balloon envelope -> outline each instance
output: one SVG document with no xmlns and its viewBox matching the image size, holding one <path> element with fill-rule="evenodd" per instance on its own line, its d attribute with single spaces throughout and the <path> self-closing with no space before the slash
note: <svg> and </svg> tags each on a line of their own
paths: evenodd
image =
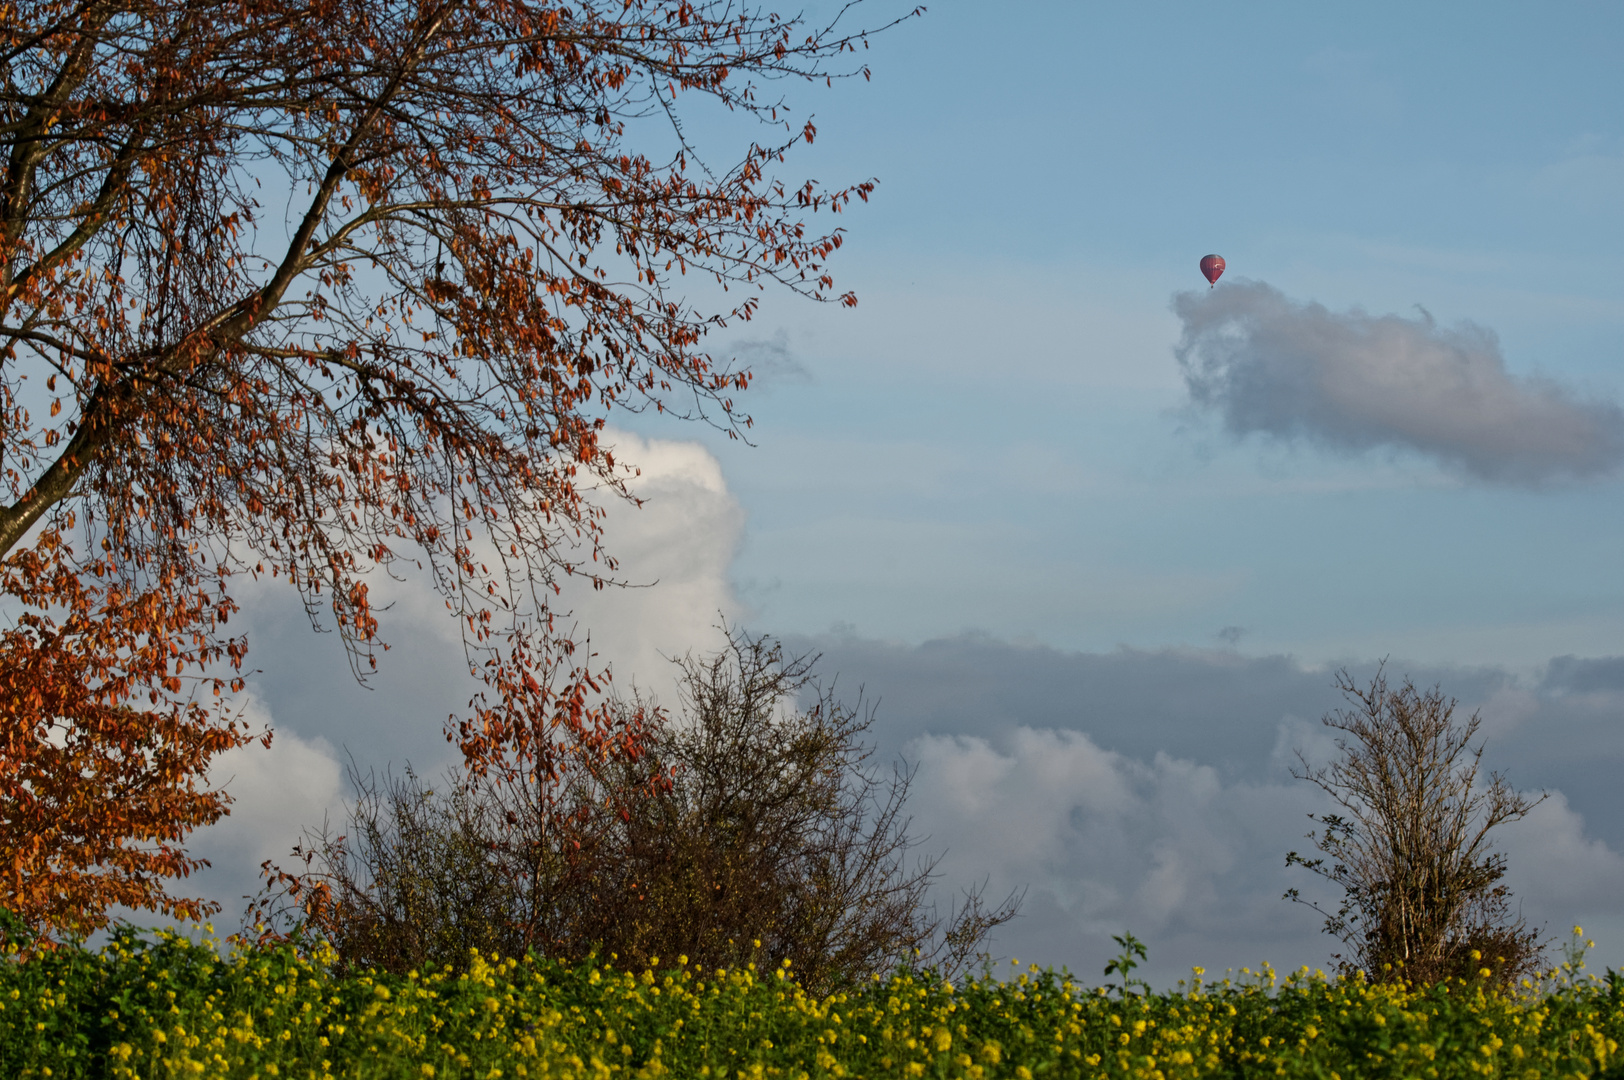
<svg viewBox="0 0 1624 1080">
<path fill-rule="evenodd" d="M 1200 259 L 1200 267 L 1201 271 L 1210 284 L 1215 284 L 1226 268 L 1225 260 L 1221 256 L 1214 254 L 1210 254 Z"/>
</svg>

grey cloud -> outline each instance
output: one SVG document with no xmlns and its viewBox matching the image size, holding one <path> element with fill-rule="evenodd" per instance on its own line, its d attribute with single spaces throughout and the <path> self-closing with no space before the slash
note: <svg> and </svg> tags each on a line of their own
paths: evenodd
<svg viewBox="0 0 1624 1080">
<path fill-rule="evenodd" d="M 783 383 L 807 384 L 813 381 L 811 373 L 796 357 L 789 346 L 787 333 L 781 329 L 768 338 L 744 339 L 727 346 L 752 372 L 756 378 L 765 380 L 768 385 Z"/>
<path fill-rule="evenodd" d="M 1510 375 L 1494 333 L 1472 323 L 1440 328 L 1424 310 L 1419 318 L 1332 311 L 1317 303 L 1295 301 L 1263 282 L 1242 281 L 1206 291 L 1176 294 L 1172 308 L 1184 325 L 1176 352 L 1194 405 L 1218 414 L 1229 431 L 1238 436 L 1257 433 L 1288 441 L 1301 439 L 1346 453 L 1386 447 L 1416 451 L 1481 481 L 1525 485 L 1607 474 L 1624 461 L 1624 412 L 1613 402 L 1584 400 L 1554 381 Z"/>
<path fill-rule="evenodd" d="M 1585 659 L 1569 655 L 1555 658 L 1549 662 L 1542 687 L 1548 691 L 1584 694 L 1607 693 L 1624 693 L 1624 658 L 1616 657 L 1593 659 Z"/>
<path fill-rule="evenodd" d="M 1211 969 L 1324 958 L 1314 913 L 1281 902 L 1281 894 L 1294 883 L 1283 864 L 1284 851 L 1300 845 L 1306 812 L 1321 808 L 1312 792 L 1284 783 L 1226 783 L 1212 766 L 1162 753 L 1143 760 L 1103 749 L 1090 736 L 1073 730 L 1018 728 L 995 740 L 963 736 L 922 736 L 908 746 L 917 768 L 909 806 L 916 826 L 947 852 L 938 868 L 945 882 L 987 880 L 989 894 L 1026 888 L 1026 917 L 1001 930 L 993 944 L 997 953 L 1050 964 L 1067 963 L 1087 977 L 1098 977 L 1113 946 L 1109 936 L 1129 930 L 1151 944 L 1151 979 L 1168 985 L 1198 963 Z"/>
<path fill-rule="evenodd" d="M 1271 960 L 1277 965 L 1324 964 L 1333 949 L 1312 912 L 1280 901 L 1290 885 L 1312 894 L 1314 879 L 1285 871 L 1284 853 L 1304 846 L 1305 812 L 1320 808 L 1317 795 L 1288 772 L 1296 748 L 1317 759 L 1335 751 L 1320 717 L 1341 704 L 1329 670 L 1308 668 L 1285 656 L 1248 657 L 1227 649 L 1173 649 L 1078 653 L 967 636 L 912 645 L 867 641 L 849 634 L 791 641 L 795 649 L 822 652 L 821 668 L 851 699 L 859 685 L 878 706 L 873 734 L 883 756 L 901 755 L 918 766 L 910 809 L 928 850 L 948 852 L 941 866 L 944 889 L 989 878 L 989 892 L 1029 886 L 1025 916 L 997 932 L 996 953 L 1070 966 L 1094 979 L 1115 949 L 1109 935 L 1128 929 L 1151 943 L 1153 980 L 1170 984 L 1195 963 L 1214 969 Z M 1521 789 L 1554 793 L 1533 816 L 1502 833 L 1513 889 L 1529 922 L 1560 933 L 1579 922 L 1598 938 L 1601 963 L 1624 962 L 1624 917 L 1615 900 L 1624 887 L 1624 792 L 1615 781 L 1624 765 L 1624 692 L 1575 673 L 1624 670 L 1624 659 L 1561 659 L 1544 679 L 1527 684 L 1501 668 L 1388 664 L 1388 675 L 1442 688 L 1484 719 L 1485 767 L 1504 770 Z M 1349 664 L 1356 680 L 1372 674 L 1374 662 Z"/>
<path fill-rule="evenodd" d="M 256 895 L 264 883 L 259 868 L 266 859 L 288 865 L 290 848 L 310 829 L 319 829 L 327 819 L 343 831 L 343 768 L 333 748 L 323 738 L 304 739 L 289 730 L 276 735 L 268 749 L 254 743 L 226 752 L 210 767 L 210 782 L 223 786 L 233 800 L 229 816 L 197 832 L 191 845 L 193 852 L 209 861 L 212 866 L 198 875 L 196 884 L 222 905 L 223 926 L 229 933 L 241 912 L 245 898 Z M 250 701 L 244 717 L 257 726 L 268 718 L 256 702 Z"/>
<path fill-rule="evenodd" d="M 1162 752 L 1216 766 L 1227 776 L 1256 779 L 1275 746 L 1278 723 L 1287 718 L 1315 721 L 1337 703 L 1329 672 L 1307 671 L 1288 657 L 1247 657 L 1229 649 L 1207 651 L 1121 649 L 1108 653 L 1084 653 L 1009 644 L 989 637 L 968 635 L 913 646 L 841 637 L 792 639 L 794 647 L 823 654 L 821 668 L 851 690 L 860 685 L 879 702 L 878 734 L 888 754 L 923 734 L 998 737 L 1019 727 L 1071 729 L 1086 732 L 1102 749 L 1144 760 Z"/>
</svg>

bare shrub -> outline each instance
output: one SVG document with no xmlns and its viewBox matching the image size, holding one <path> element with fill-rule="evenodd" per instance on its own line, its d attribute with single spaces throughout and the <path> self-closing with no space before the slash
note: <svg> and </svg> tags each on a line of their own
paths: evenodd
<svg viewBox="0 0 1624 1080">
<path fill-rule="evenodd" d="M 1472 744 L 1481 722 L 1476 712 L 1462 722 L 1454 718 L 1455 703 L 1436 688 L 1420 693 L 1408 679 L 1393 691 L 1380 670 L 1367 687 L 1359 687 L 1344 670 L 1335 684 L 1352 706 L 1327 715 L 1322 723 L 1342 733 L 1336 742 L 1341 756 L 1327 767 L 1313 768 L 1299 751 L 1294 777 L 1315 783 L 1342 808 L 1341 812 L 1310 816 L 1321 828 L 1307 834 L 1322 855 L 1313 859 L 1289 852 L 1286 864 L 1303 866 L 1344 889 L 1343 901 L 1333 915 L 1289 889 L 1285 898 L 1311 905 L 1325 917 L 1325 931 L 1343 940 L 1350 953 L 1336 957 L 1345 973 L 1361 971 L 1370 979 L 1432 983 L 1451 978 L 1488 978 L 1508 984 L 1536 970 L 1543 949 L 1511 908 L 1504 855 L 1492 850 L 1491 831 L 1521 818 L 1546 797 L 1528 798 L 1495 772 L 1479 783 L 1482 743 Z"/>
<path fill-rule="evenodd" d="M 1014 893 L 994 908 L 973 887 L 945 914 L 928 902 L 936 860 L 918 857 L 904 809 L 912 770 L 875 767 L 865 737 L 873 711 L 845 706 L 813 681 L 814 658 L 785 658 L 778 643 L 733 632 L 727 648 L 714 656 L 681 658 L 679 719 L 635 698 L 611 711 L 639 735 L 640 752 L 581 754 L 567 766 L 500 781 L 454 773 L 443 790 L 432 790 L 410 771 L 381 785 L 365 777 L 346 836 L 314 833 L 300 849 L 304 874 L 281 874 L 255 917 L 290 905 L 336 948 L 345 964 L 405 971 L 428 962 L 461 964 L 469 949 L 578 959 L 593 952 L 631 968 L 686 957 L 702 967 L 789 963 L 805 987 L 826 991 L 906 963 L 956 973 L 973 961 L 991 929 L 1015 916 L 1020 900 Z M 796 705 L 805 690 L 814 695 L 810 706 Z"/>
<path fill-rule="evenodd" d="M 447 957 L 467 956 L 470 949 L 496 953 L 509 943 L 508 921 L 520 910 L 510 877 L 489 854 L 490 807 L 481 804 L 454 773 L 440 789 L 429 786 L 408 766 L 403 776 L 348 773 L 359 794 L 350 809 L 347 833 L 335 836 L 326 828 L 309 834 L 293 852 L 307 867 L 301 877 L 280 874 L 282 890 L 300 901 L 300 913 L 331 942 L 348 966 L 372 966 L 404 972 Z"/>
</svg>

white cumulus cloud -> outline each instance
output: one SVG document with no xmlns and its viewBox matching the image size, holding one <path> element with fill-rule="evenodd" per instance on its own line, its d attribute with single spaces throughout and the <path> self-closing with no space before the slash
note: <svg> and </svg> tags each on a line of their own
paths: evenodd
<svg viewBox="0 0 1624 1080">
<path fill-rule="evenodd" d="M 222 905 L 222 926 L 234 930 L 246 896 L 255 895 L 261 887 L 260 865 L 268 859 L 288 867 L 289 851 L 307 829 L 319 828 L 328 817 L 337 826 L 343 826 L 343 768 L 332 745 L 321 736 L 307 738 L 288 730 L 274 733 L 269 749 L 256 741 L 223 753 L 211 764 L 209 784 L 223 788 L 232 800 L 229 815 L 192 835 L 190 850 L 212 864 L 192 883 L 179 884 L 170 890 L 181 894 L 194 888 Z M 259 701 L 248 697 L 241 710 L 243 718 L 258 729 L 270 719 Z"/>
<path fill-rule="evenodd" d="M 721 647 L 720 620 L 736 621 L 741 611 L 727 574 L 743 533 L 744 516 L 715 456 L 699 443 L 642 438 L 627 432 L 611 431 L 606 438 L 617 458 L 641 469 L 628 485 L 642 505 L 606 502 L 605 543 L 621 566 L 620 577 L 630 585 L 594 591 L 578 580 L 567 586 L 559 604 L 570 610 L 572 623 L 591 636 L 592 650 L 612 665 L 616 684 L 623 687 L 633 680 L 668 705 L 676 702 L 670 658 L 690 650 L 701 652 Z"/>
<path fill-rule="evenodd" d="M 1127 931 L 1153 944 L 1150 972 L 1159 983 L 1171 982 L 1194 964 L 1217 968 L 1323 958 L 1317 916 L 1280 898 L 1294 879 L 1283 871 L 1284 851 L 1300 845 L 1308 811 L 1320 805 L 1312 792 L 1294 785 L 1225 782 L 1212 766 L 1158 752 L 1149 761 L 1106 750 L 1079 730 L 1018 728 L 998 741 L 968 736 L 922 736 L 909 744 L 907 757 L 919 766 L 909 804 L 915 827 L 933 849 L 948 849 L 940 867 L 943 887 L 959 887 L 986 879 L 989 898 L 998 899 L 1012 889 L 1027 889 L 1023 917 L 997 933 L 995 951 L 1054 964 L 1066 962 L 1093 978 L 1114 948 L 1109 936 Z"/>
</svg>

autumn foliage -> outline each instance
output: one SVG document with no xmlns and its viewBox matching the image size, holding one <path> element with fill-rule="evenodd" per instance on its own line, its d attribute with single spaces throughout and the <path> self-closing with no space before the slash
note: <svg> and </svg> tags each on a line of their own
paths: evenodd
<svg viewBox="0 0 1624 1080">
<path fill-rule="evenodd" d="M 610 738 L 594 675 L 555 630 L 550 598 L 567 575 L 614 580 L 591 490 L 622 497 L 629 469 L 602 440 L 611 408 L 671 411 L 737 432 L 750 422 L 734 405 L 750 374 L 705 351 L 706 333 L 752 316 L 764 284 L 847 304 L 825 269 L 841 233 L 808 228 L 809 215 L 867 197 L 872 184 L 829 190 L 777 178 L 787 152 L 816 132 L 761 85 L 845 74 L 862 32 L 811 27 L 739 5 L 678 0 L 209 0 L 20 0 L 0 16 L 0 441 L 8 503 L 0 508 L 0 566 L 9 621 L 1 639 L 0 900 L 42 927 L 93 928 L 111 902 L 192 914 L 200 904 L 168 895 L 165 883 L 191 868 L 181 840 L 226 807 L 203 778 L 212 757 L 253 737 L 213 704 L 240 677 L 246 645 L 227 631 L 232 585 L 243 573 L 285 580 L 301 593 L 313 621 L 336 628 L 362 674 L 383 644 L 367 580 L 377 571 L 423 573 L 464 628 L 469 666 L 486 688 L 448 729 L 477 770 L 494 756 L 547 770 L 550 727 Z M 678 108 L 698 95 L 766 134 L 717 163 L 685 136 Z M 697 283 L 714 302 L 700 307 L 676 286 Z"/>
<path fill-rule="evenodd" d="M 250 738 L 248 729 L 195 702 L 173 699 L 180 682 L 171 670 L 172 651 L 194 651 L 191 635 L 210 602 L 201 595 L 178 607 L 155 591 L 130 595 L 116 583 L 94 584 L 100 566 L 70 567 L 58 536 L 49 533 L 8 560 L 2 585 L 7 596 L 27 606 L 0 638 L 0 706 L 7 721 L 0 738 L 5 771 L 0 776 L 0 843 L 9 858 L 0 870 L 7 907 L 31 924 L 46 930 L 87 931 L 108 903 L 159 907 L 168 914 L 196 919 L 206 909 L 194 900 L 170 900 L 157 883 L 187 874 L 199 865 L 179 846 L 189 828 L 216 820 L 226 807 L 221 793 L 199 788 L 198 778 L 213 756 Z M 64 609 L 54 617 L 42 609 Z"/>
</svg>

